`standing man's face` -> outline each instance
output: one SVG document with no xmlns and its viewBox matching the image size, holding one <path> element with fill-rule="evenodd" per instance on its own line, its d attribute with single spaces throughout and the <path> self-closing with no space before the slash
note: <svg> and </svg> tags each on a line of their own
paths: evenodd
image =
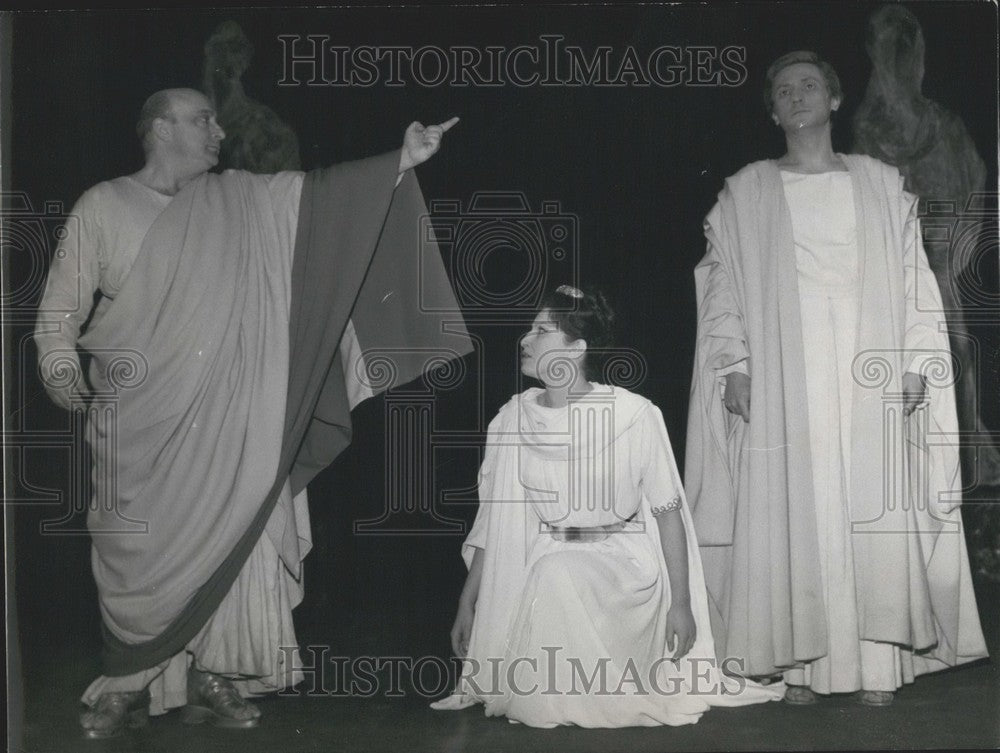
<svg viewBox="0 0 1000 753">
<path fill-rule="evenodd" d="M 831 96 L 830 92 L 822 73 L 818 67 L 810 63 L 795 63 L 781 70 L 775 78 L 772 90 L 772 100 L 773 104 L 772 119 L 787 133 L 792 133 L 802 128 L 823 126 L 829 123 L 831 112 L 839 108 L 840 100 Z"/>
<path fill-rule="evenodd" d="M 203 95 L 194 91 L 175 94 L 173 98 L 170 121 L 171 131 L 170 154 L 179 162 L 196 172 L 206 171 L 218 163 L 220 145 L 225 133 L 216 120 L 216 114 L 210 101 Z"/>
</svg>

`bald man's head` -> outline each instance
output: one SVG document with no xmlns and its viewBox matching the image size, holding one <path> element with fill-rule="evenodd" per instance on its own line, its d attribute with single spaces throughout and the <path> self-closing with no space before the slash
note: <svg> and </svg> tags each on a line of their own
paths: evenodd
<svg viewBox="0 0 1000 753">
<path fill-rule="evenodd" d="M 148 153 L 152 145 L 151 139 L 152 127 L 155 120 L 159 118 L 174 121 L 172 110 L 175 100 L 187 98 L 197 98 L 206 99 L 204 94 L 196 90 L 188 88 L 171 88 L 158 91 L 148 97 L 141 110 L 136 127 L 137 134 L 145 152 Z"/>
</svg>

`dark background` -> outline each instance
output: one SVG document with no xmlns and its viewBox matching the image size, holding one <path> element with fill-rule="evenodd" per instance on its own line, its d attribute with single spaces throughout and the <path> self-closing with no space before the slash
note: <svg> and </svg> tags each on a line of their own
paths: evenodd
<svg viewBox="0 0 1000 753">
<path fill-rule="evenodd" d="M 863 49 L 866 23 L 875 3 L 695 4 L 676 7 L 436 7 L 377 9 L 110 11 L 14 14 L 13 20 L 11 129 L 12 157 L 8 188 L 24 194 L 38 214 L 53 200 L 67 210 L 82 191 L 96 182 L 136 170 L 142 162 L 133 127 L 141 102 L 154 90 L 170 86 L 200 86 L 204 43 L 222 20 L 237 20 L 257 49 L 244 83 L 248 94 L 271 107 L 298 133 L 304 169 L 396 148 L 409 121 L 438 122 L 459 114 L 462 122 L 447 134 L 441 153 L 417 171 L 426 197 L 469 201 L 476 191 L 522 191 L 534 212 L 547 200 L 580 221 L 575 265 L 582 283 L 598 284 L 611 296 L 620 317 L 619 343 L 642 354 L 646 378 L 634 388 L 657 403 L 664 414 L 681 466 L 695 325 L 693 268 L 705 250 L 701 224 L 725 178 L 750 161 L 781 155 L 784 140 L 763 111 L 762 74 L 770 60 L 791 49 L 815 49 L 838 69 L 846 97 L 833 129 L 836 150 L 850 150 L 850 117 L 863 97 L 871 66 Z M 316 550 L 306 561 L 307 596 L 296 615 L 302 641 L 333 645 L 336 653 L 448 654 L 447 634 L 464 571 L 458 556 L 461 535 L 356 536 L 351 523 L 378 516 L 385 508 L 385 400 L 377 398 L 356 410 L 356 443 L 310 488 Z M 328 34 L 335 45 L 540 45 L 539 35 L 555 32 L 588 51 L 609 44 L 615 60 L 631 45 L 642 54 L 662 45 L 745 46 L 749 81 L 735 88 L 574 87 L 423 88 L 410 79 L 403 88 L 277 87 L 283 64 L 277 34 Z M 40 524 L 68 516 L 71 454 L 69 449 L 14 446 L 17 596 L 22 638 L 29 646 L 79 642 L 99 648 L 99 621 L 86 534 L 65 532 L 84 523 L 80 515 L 58 526 L 64 534 L 42 533 Z M 997 11 L 991 3 L 913 3 L 927 42 L 924 94 L 961 116 L 989 170 L 987 186 L 997 186 Z M 439 393 L 434 404 L 439 427 L 479 435 L 487 418 L 521 385 L 516 366 L 517 316 L 498 316 L 495 325 L 471 324 L 483 344 L 462 385 Z M 39 287 L 16 308 L 7 355 L 15 370 L 8 424 L 18 432 L 66 432 L 70 419 L 48 403 L 34 375 L 34 351 L 28 336 Z M 440 490 L 468 488 L 474 483 L 479 451 L 474 445 L 435 454 L 435 510 L 450 518 L 470 521 L 475 504 L 441 503 Z M 520 256 L 488 259 L 485 270 L 499 288 L 517 276 Z M 996 335 L 982 331 L 983 373 L 995 385 L 998 359 Z M 41 277 L 38 260 L 10 257 L 13 285 Z M 995 290 L 995 257 L 979 271 Z M 987 412 L 997 426 L 995 403 Z"/>
</svg>

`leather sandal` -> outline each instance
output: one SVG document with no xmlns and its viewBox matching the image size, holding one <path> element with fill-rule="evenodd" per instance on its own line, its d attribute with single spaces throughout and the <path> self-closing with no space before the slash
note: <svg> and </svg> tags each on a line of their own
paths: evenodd
<svg viewBox="0 0 1000 753">
<path fill-rule="evenodd" d="M 186 724 L 211 723 L 215 727 L 244 729 L 258 726 L 261 713 L 258 707 L 242 698 L 231 682 L 223 677 L 211 673 L 198 671 L 192 668 L 188 670 L 187 693 L 187 704 L 181 709 L 181 721 Z"/>
<path fill-rule="evenodd" d="M 779 674 L 754 676 L 749 678 L 763 686 L 768 686 L 782 681 L 783 677 L 782 674 L 778 673 Z"/>
<path fill-rule="evenodd" d="M 874 707 L 884 707 L 892 704 L 895 694 L 891 691 L 870 691 L 860 691 L 858 695 L 858 701 L 863 705 Z"/>
<path fill-rule="evenodd" d="M 816 693 L 809 688 L 804 686 L 788 685 L 786 689 L 784 697 L 784 702 L 792 705 L 811 705 L 817 702 Z"/>
<path fill-rule="evenodd" d="M 148 689 L 134 692 L 113 692 L 102 694 L 91 707 L 80 715 L 80 721 L 85 739 L 108 739 L 122 736 L 127 728 L 145 727 L 148 722 L 150 695 Z"/>
</svg>

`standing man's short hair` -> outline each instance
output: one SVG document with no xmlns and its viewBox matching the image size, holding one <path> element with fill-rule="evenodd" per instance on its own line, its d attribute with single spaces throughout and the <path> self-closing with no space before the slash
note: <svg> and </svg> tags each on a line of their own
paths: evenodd
<svg viewBox="0 0 1000 753">
<path fill-rule="evenodd" d="M 817 53 L 806 50 L 800 50 L 787 53 L 776 60 L 769 66 L 765 76 L 764 93 L 765 106 L 769 115 L 773 112 L 773 90 L 774 80 L 780 71 L 789 66 L 798 63 L 807 63 L 816 66 L 819 70 L 823 77 L 830 95 L 833 98 L 843 100 L 843 92 L 838 75 L 830 63 L 820 57 Z"/>
</svg>

